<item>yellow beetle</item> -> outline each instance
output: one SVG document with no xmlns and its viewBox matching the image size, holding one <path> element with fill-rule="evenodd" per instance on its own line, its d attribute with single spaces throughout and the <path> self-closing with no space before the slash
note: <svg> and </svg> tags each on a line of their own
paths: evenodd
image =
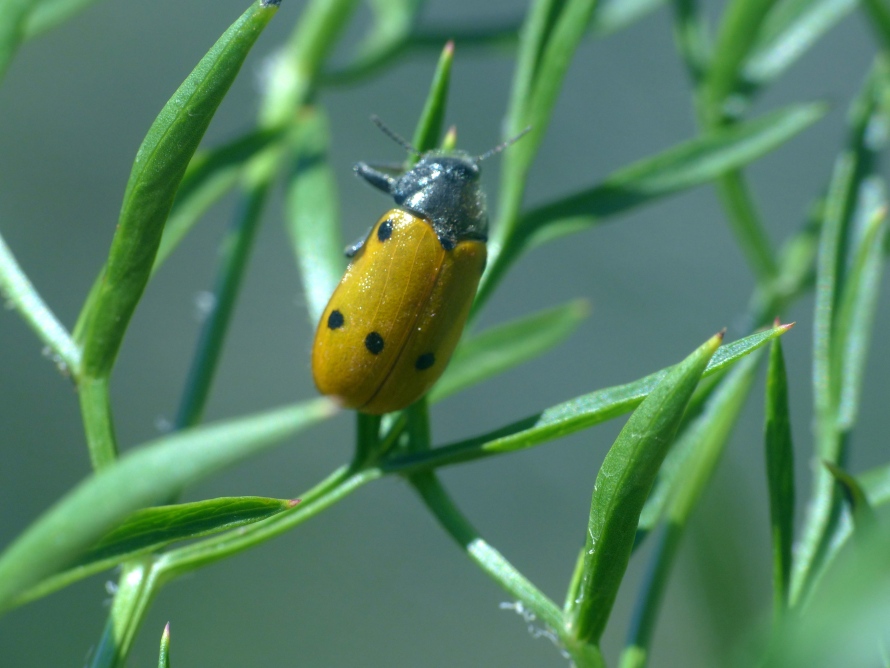
<svg viewBox="0 0 890 668">
<path fill-rule="evenodd" d="M 356 174 L 395 199 L 396 206 L 381 217 L 364 241 L 346 251 L 352 260 L 323 313 L 317 329 L 312 352 L 312 367 L 315 383 L 321 393 L 339 398 L 343 405 L 374 415 L 403 409 L 424 395 L 442 374 L 460 337 L 485 265 L 488 224 L 485 197 L 480 186 L 480 161 L 508 145 L 504 144 L 476 158 L 462 152 L 430 152 L 420 155 L 412 146 L 376 121 L 383 131 L 421 158 L 413 168 L 396 177 L 362 162 L 355 165 Z"/>
</svg>

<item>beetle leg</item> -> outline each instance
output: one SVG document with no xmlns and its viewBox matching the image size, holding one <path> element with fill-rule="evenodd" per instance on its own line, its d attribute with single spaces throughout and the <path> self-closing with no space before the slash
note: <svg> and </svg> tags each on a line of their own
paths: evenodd
<svg viewBox="0 0 890 668">
<path fill-rule="evenodd" d="M 365 180 L 370 184 L 388 194 L 392 194 L 396 179 L 388 174 L 371 166 L 364 162 L 358 162 L 354 168 L 356 174 Z"/>
<path fill-rule="evenodd" d="M 365 243 L 368 236 L 373 228 L 373 225 L 366 234 L 361 237 L 355 242 L 344 249 L 344 255 L 348 258 L 352 258 L 361 250 Z"/>
</svg>

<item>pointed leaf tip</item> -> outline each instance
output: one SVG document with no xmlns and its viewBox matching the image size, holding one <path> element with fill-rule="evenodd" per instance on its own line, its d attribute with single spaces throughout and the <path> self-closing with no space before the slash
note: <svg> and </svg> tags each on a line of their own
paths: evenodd
<svg viewBox="0 0 890 668">
<path fill-rule="evenodd" d="M 453 39 L 448 40 L 443 49 L 443 55 L 450 57 L 453 57 L 454 52 L 455 48 L 455 44 Z"/>
<path fill-rule="evenodd" d="M 164 629 L 160 643 L 160 647 L 158 664 L 158 668 L 170 668 L 170 658 L 169 654 L 170 650 L 170 624 L 168 621 Z"/>
<path fill-rule="evenodd" d="M 295 498 L 297 499 L 292 499 L 287 502 L 287 507 L 292 508 L 296 506 L 301 503 L 302 500 L 299 498 Z"/>
</svg>

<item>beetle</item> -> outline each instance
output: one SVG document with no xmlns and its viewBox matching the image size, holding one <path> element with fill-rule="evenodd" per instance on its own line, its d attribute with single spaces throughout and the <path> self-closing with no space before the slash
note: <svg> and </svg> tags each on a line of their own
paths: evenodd
<svg viewBox="0 0 890 668">
<path fill-rule="evenodd" d="M 337 398 L 342 405 L 370 414 L 381 414 L 403 409 L 424 395 L 443 373 L 464 328 L 486 262 L 488 225 L 485 196 L 480 183 L 480 162 L 509 145 L 515 138 L 478 157 L 459 151 L 421 153 L 375 118 L 371 118 L 381 130 L 420 159 L 413 167 L 397 175 L 361 162 L 355 165 L 355 174 L 393 198 L 396 206 L 382 215 L 364 240 L 346 250 L 351 262 L 323 312 L 317 328 L 312 351 L 312 372 L 318 391 Z"/>
</svg>

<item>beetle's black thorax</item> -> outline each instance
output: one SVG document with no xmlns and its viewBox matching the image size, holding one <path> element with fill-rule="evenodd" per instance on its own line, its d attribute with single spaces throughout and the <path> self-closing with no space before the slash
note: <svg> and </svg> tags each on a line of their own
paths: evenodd
<svg viewBox="0 0 890 668">
<path fill-rule="evenodd" d="M 397 205 L 430 221 L 444 246 L 448 248 L 465 239 L 486 240 L 488 223 L 484 196 L 480 183 L 480 169 L 475 159 L 461 153 L 445 155 L 428 153 L 410 170 L 395 179 L 391 193 Z"/>
</svg>

